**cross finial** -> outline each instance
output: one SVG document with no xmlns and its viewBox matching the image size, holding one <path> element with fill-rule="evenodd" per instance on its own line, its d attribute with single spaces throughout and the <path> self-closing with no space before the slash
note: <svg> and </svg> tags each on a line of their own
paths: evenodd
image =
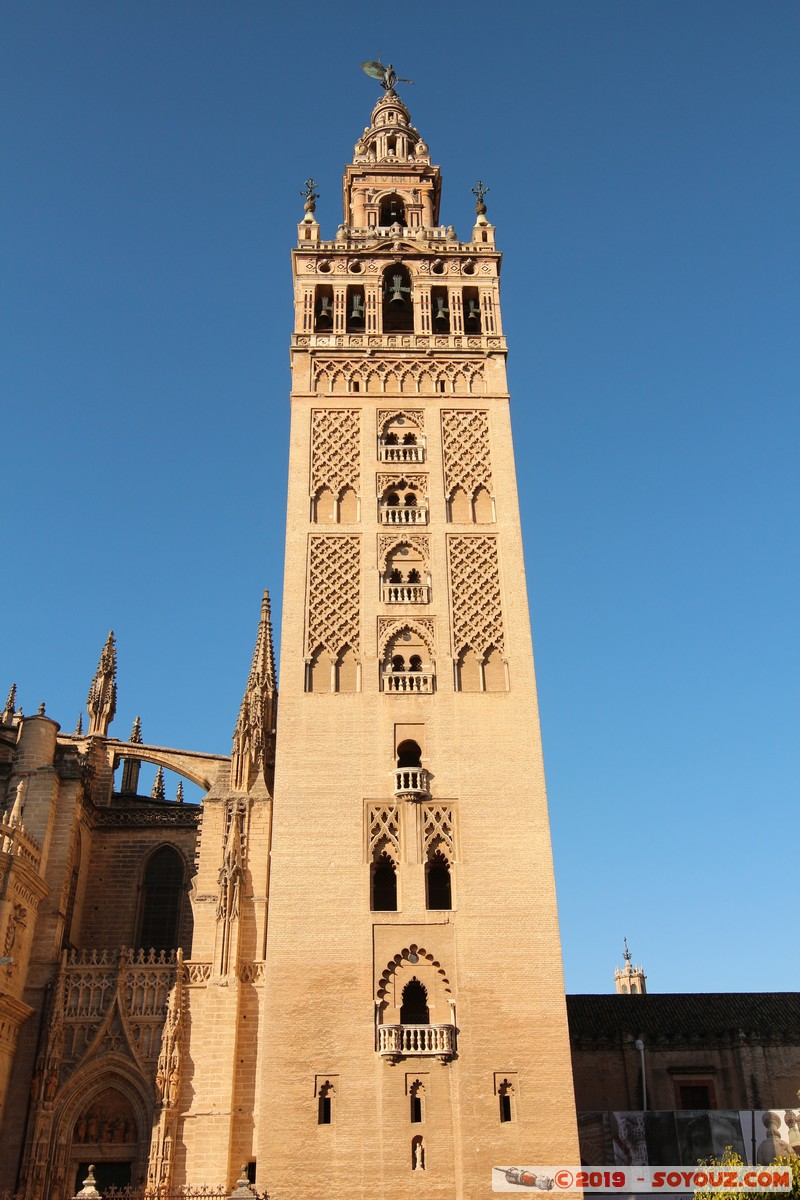
<svg viewBox="0 0 800 1200">
<path fill-rule="evenodd" d="M 316 190 L 316 181 L 310 178 L 305 181 L 304 188 L 301 192 L 300 195 L 305 197 L 304 210 L 307 213 L 315 213 L 316 201 L 319 197 L 319 193 Z"/>
<path fill-rule="evenodd" d="M 471 189 L 472 193 L 476 196 L 476 211 L 477 215 L 481 216 L 485 215 L 487 210 L 484 198 L 490 189 L 489 187 L 484 185 L 483 181 L 479 179 L 475 187 Z"/>
</svg>

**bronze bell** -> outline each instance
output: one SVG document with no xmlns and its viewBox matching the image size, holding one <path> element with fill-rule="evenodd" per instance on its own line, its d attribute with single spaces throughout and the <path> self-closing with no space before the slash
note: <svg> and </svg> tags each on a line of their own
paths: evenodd
<svg viewBox="0 0 800 1200">
<path fill-rule="evenodd" d="M 350 314 L 350 321 L 364 321 L 365 314 L 364 309 L 364 301 L 361 296 L 355 295 L 352 299 L 352 306 Z"/>
<path fill-rule="evenodd" d="M 332 322 L 333 314 L 332 302 L 330 298 L 323 296 L 319 298 L 319 305 L 317 315 L 318 320 L 323 320 L 328 322 Z"/>
<path fill-rule="evenodd" d="M 479 323 L 480 319 L 480 312 L 477 300 L 470 298 L 466 302 L 465 322 Z"/>
<path fill-rule="evenodd" d="M 389 302 L 395 304 L 404 304 L 403 292 L 410 292 L 410 288 L 402 286 L 402 275 L 393 275 L 391 284 L 387 284 L 387 290 L 391 292 Z"/>
<path fill-rule="evenodd" d="M 441 297 L 435 297 L 436 310 L 433 317 L 434 321 L 445 322 L 449 321 L 449 309 L 447 306 L 445 298 Z"/>
</svg>

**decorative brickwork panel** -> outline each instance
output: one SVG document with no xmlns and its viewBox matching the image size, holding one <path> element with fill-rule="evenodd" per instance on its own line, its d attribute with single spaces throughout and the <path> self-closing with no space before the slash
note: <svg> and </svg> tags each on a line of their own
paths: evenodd
<svg viewBox="0 0 800 1200">
<path fill-rule="evenodd" d="M 333 359 L 317 358 L 313 364 L 312 385 L 316 393 L 345 394 L 358 391 L 376 394 L 404 394 L 429 395 L 440 392 L 446 394 L 485 394 L 485 385 L 482 360 L 469 361 L 453 360 L 437 355 L 435 363 L 429 360 L 411 361 L 404 357 L 393 358 L 386 354 L 380 361 L 340 358 Z M 397 339 L 387 338 L 388 343 L 411 347 L 413 338 L 409 336 Z M 437 347 L 449 348 L 449 336 L 432 340 Z M 384 339 L 376 337 L 373 344 L 381 345 Z M 470 344 L 480 345 L 480 339 L 474 339 Z"/>
<path fill-rule="evenodd" d="M 400 833 L 398 815 L 398 806 L 394 803 L 384 803 L 380 804 L 370 804 L 368 812 L 368 857 L 372 859 L 378 856 L 384 851 L 389 852 L 397 862 L 400 857 Z"/>
<path fill-rule="evenodd" d="M 504 629 L 501 599 L 497 539 L 493 536 L 465 535 L 452 535 L 447 538 L 451 610 L 452 646 L 454 658 L 458 658 L 467 647 L 471 647 L 480 657 L 485 657 L 492 645 L 504 656 Z"/>
<path fill-rule="evenodd" d="M 468 497 L 472 497 L 481 485 L 492 493 L 492 477 L 488 411 L 444 410 L 442 414 L 442 431 L 445 495 L 449 498 L 456 487 L 461 487 Z"/>
<path fill-rule="evenodd" d="M 309 558 L 307 596 L 306 639 L 306 657 L 311 657 L 320 646 L 327 650 L 332 658 L 336 658 L 345 646 L 349 645 L 356 655 L 360 655 L 360 540 L 359 536 L 312 535 L 309 540 Z"/>
<path fill-rule="evenodd" d="M 315 496 L 322 487 L 328 488 L 335 496 L 340 496 L 347 486 L 360 493 L 360 411 L 356 409 L 323 409 L 312 411 L 310 493 Z"/>
<path fill-rule="evenodd" d="M 455 834 L 453 813 L 451 807 L 433 802 L 426 802 L 421 807 L 421 812 L 423 851 L 424 857 L 428 857 L 440 850 L 444 852 L 451 861 L 455 856 Z"/>
</svg>

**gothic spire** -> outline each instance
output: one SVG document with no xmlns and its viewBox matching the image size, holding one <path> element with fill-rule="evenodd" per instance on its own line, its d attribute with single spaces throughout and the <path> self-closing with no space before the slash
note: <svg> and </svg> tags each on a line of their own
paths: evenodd
<svg viewBox="0 0 800 1200">
<path fill-rule="evenodd" d="M 151 798 L 162 801 L 166 799 L 165 790 L 163 768 L 159 766 L 155 777 L 151 792 Z"/>
<path fill-rule="evenodd" d="M 132 728 L 129 741 L 134 744 L 142 744 L 141 720 L 141 716 L 136 716 Z"/>
<path fill-rule="evenodd" d="M 261 613 L 251 668 L 234 733 L 231 766 L 231 786 L 237 789 L 249 790 L 258 772 L 269 772 L 274 760 L 274 738 L 277 697 L 269 592 L 265 590 L 262 601 Z"/>
<path fill-rule="evenodd" d="M 109 724 L 113 720 L 116 710 L 116 653 L 113 629 L 109 634 L 99 660 L 98 669 L 92 681 L 87 700 L 87 707 L 89 718 L 89 735 L 107 736 Z"/>
<path fill-rule="evenodd" d="M 75 730 L 75 736 L 83 736 L 83 715 L 82 711 L 80 711 L 78 717 Z"/>
</svg>

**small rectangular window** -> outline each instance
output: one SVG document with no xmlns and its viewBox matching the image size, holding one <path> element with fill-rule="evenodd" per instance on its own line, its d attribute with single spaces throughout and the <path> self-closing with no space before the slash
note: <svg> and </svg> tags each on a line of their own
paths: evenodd
<svg viewBox="0 0 800 1200">
<path fill-rule="evenodd" d="M 321 1125 L 327 1125 L 331 1124 L 331 1100 L 329 1095 L 324 1094 L 319 1096 L 319 1110 L 318 1123 Z"/>
<path fill-rule="evenodd" d="M 511 1096 L 506 1093 L 501 1093 L 499 1097 L 500 1105 L 500 1119 L 502 1123 L 511 1122 L 512 1118 L 512 1113 Z"/>
<path fill-rule="evenodd" d="M 417 1095 L 412 1095 L 411 1100 L 411 1123 L 422 1123 L 422 1103 L 421 1098 Z"/>
<path fill-rule="evenodd" d="M 253 1185 L 256 1183 L 256 1167 L 257 1163 L 256 1160 L 252 1160 L 247 1163 L 246 1174 L 248 1182 Z"/>
</svg>

